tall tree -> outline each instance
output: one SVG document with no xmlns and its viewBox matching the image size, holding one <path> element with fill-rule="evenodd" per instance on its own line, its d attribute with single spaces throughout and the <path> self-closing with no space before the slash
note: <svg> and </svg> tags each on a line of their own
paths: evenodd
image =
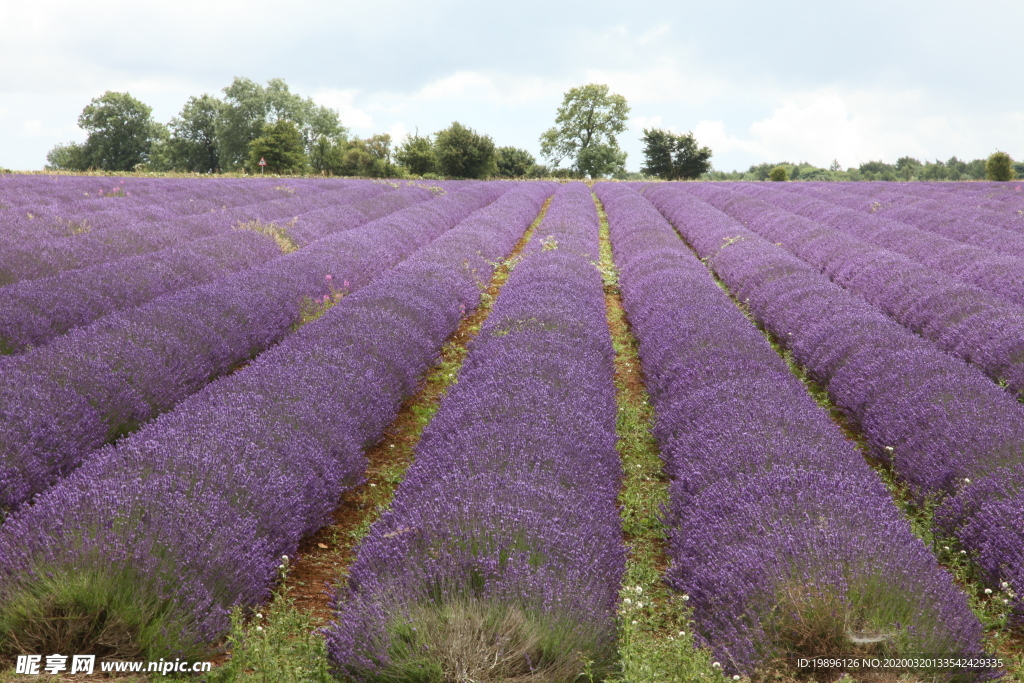
<svg viewBox="0 0 1024 683">
<path fill-rule="evenodd" d="M 342 156 L 340 165 L 335 172 L 340 175 L 384 178 L 398 175 L 397 170 L 392 163 L 391 138 L 390 134 L 378 134 L 364 139 L 356 138 L 348 143 Z"/>
<path fill-rule="evenodd" d="M 692 133 L 674 134 L 669 131 L 655 128 L 643 130 L 645 165 L 641 168 L 642 172 L 667 180 L 694 179 L 710 171 L 712 151 L 709 147 L 698 147 Z"/>
<path fill-rule="evenodd" d="M 571 89 L 565 93 L 562 104 L 557 111 L 555 126 L 546 131 L 541 137 L 541 154 L 557 167 L 563 159 L 569 159 L 577 173 L 595 178 L 616 173 L 624 170 L 626 153 L 619 148 L 616 136 L 625 130 L 625 125 L 630 109 L 623 96 L 610 93 L 607 85 L 589 84 Z"/>
<path fill-rule="evenodd" d="M 169 125 L 171 136 L 167 146 L 167 163 L 172 168 L 196 172 L 215 172 L 221 170 L 217 142 L 217 125 L 225 106 L 224 102 L 209 94 L 204 94 L 199 97 L 190 97 L 177 117 L 173 117 Z"/>
<path fill-rule="evenodd" d="M 904 180 L 909 181 L 917 175 L 923 167 L 923 164 L 915 158 L 907 156 L 898 158 L 895 166 L 898 173 Z"/>
<path fill-rule="evenodd" d="M 509 146 L 497 148 L 496 156 L 497 172 L 498 177 L 514 178 L 527 176 L 536 164 L 536 159 L 526 150 Z"/>
<path fill-rule="evenodd" d="M 261 158 L 266 160 L 266 170 L 273 173 L 299 173 L 304 172 L 307 160 L 301 135 L 294 123 L 285 119 L 279 119 L 274 123 L 266 126 L 261 135 L 249 143 L 249 167 L 256 169 Z"/>
<path fill-rule="evenodd" d="M 444 175 L 456 178 L 468 178 L 485 179 L 497 172 L 494 140 L 489 136 L 480 134 L 456 121 L 447 128 L 436 133 L 434 147 L 439 169 Z"/>
<path fill-rule="evenodd" d="M 1006 152 L 997 151 L 990 155 L 985 164 L 986 178 L 991 181 L 1008 181 L 1014 179 L 1014 172 L 1013 163 L 1011 157 Z"/>
<path fill-rule="evenodd" d="M 108 91 L 100 97 L 95 98 L 84 108 L 78 119 L 78 126 L 88 133 L 83 152 L 87 166 L 109 171 L 131 171 L 137 164 L 147 163 L 153 141 L 161 136 L 161 125 L 152 120 L 150 107 L 126 93 Z"/>
<path fill-rule="evenodd" d="M 437 172 L 437 160 L 433 143 L 430 136 L 419 136 L 418 131 L 412 135 L 408 134 L 396 150 L 395 155 L 397 162 L 403 166 L 412 174 L 421 175 Z"/>
<path fill-rule="evenodd" d="M 264 126 L 282 120 L 292 121 L 300 134 L 306 153 L 311 153 L 318 140 L 323 136 L 335 144 L 344 140 L 347 131 L 341 124 L 338 111 L 314 104 L 311 98 L 303 98 L 291 92 L 284 79 L 270 79 L 265 87 L 247 78 L 236 77 L 230 86 L 224 87 L 225 103 L 217 124 L 217 138 L 220 164 L 225 170 L 232 170 L 243 166 L 248 158 L 248 144 L 262 134 Z"/>
<path fill-rule="evenodd" d="M 70 142 L 65 144 L 57 144 L 46 155 L 47 162 L 44 168 L 48 170 L 83 171 L 89 169 L 89 162 L 86 153 L 84 143 Z"/>
</svg>

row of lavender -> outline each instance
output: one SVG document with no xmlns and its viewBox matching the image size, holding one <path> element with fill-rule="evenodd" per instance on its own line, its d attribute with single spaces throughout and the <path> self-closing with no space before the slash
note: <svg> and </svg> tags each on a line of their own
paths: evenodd
<svg viewBox="0 0 1024 683">
<path fill-rule="evenodd" d="M 834 281 L 863 298 L 909 329 L 936 343 L 941 348 L 973 364 L 1015 394 L 1024 396 L 1024 307 L 955 277 L 925 266 L 903 255 L 859 239 L 847 233 L 857 230 L 856 217 L 826 205 L 820 207 L 811 202 L 803 202 L 802 212 L 811 212 L 831 224 L 842 226 L 837 228 L 773 207 L 777 203 L 789 208 L 788 197 L 767 197 L 772 204 L 745 196 L 745 192 L 720 185 L 703 184 L 688 189 L 769 241 L 777 243 L 826 274 Z M 922 254 L 928 254 L 934 245 L 923 243 L 916 248 L 908 241 L 901 249 Z M 1019 272 L 1024 283 L 1024 268 L 1014 259 L 1005 259 L 1004 271 Z M 758 187 L 746 191 L 761 194 Z"/>
<path fill-rule="evenodd" d="M 956 225 L 963 223 L 969 229 L 979 225 L 1019 234 L 1024 232 L 1024 182 L 1009 185 L 1005 184 L 945 183 L 901 183 L 813 184 L 808 187 L 813 191 L 845 197 L 852 207 L 862 211 L 877 213 L 915 224 L 930 230 L 930 221 L 921 221 L 915 214 L 922 211 L 934 211 L 942 230 L 954 230 Z"/>
<path fill-rule="evenodd" d="M 287 221 L 300 214 L 390 192 L 392 186 L 364 181 L 350 181 L 331 187 L 303 188 L 303 192 L 275 192 L 276 198 L 192 214 L 181 214 L 160 203 L 159 195 L 144 200 L 117 196 L 104 199 L 102 203 L 109 208 L 101 212 L 75 212 L 76 207 L 62 204 L 49 206 L 44 212 L 0 210 L 0 285 L 47 276 L 66 270 L 77 269 L 184 244 L 196 238 L 227 234 L 239 223 L 258 221 L 264 223 Z M 210 182 L 227 195 L 241 188 L 228 182 L 218 183 Z M 164 183 L 173 188 L 175 183 Z"/>
<path fill-rule="evenodd" d="M 353 292 L 508 189 L 507 185 L 483 184 L 424 203 L 416 193 L 406 195 L 410 207 L 352 230 L 331 234 L 295 252 L 258 267 L 159 298 L 143 306 L 107 315 L 88 326 L 78 328 L 42 347 L 21 356 L 0 358 L 0 506 L 14 509 L 76 467 L 89 451 L 153 418 L 214 379 L 283 338 L 301 317 L 303 299 L 329 295 L 332 276 L 345 292 Z"/>
<path fill-rule="evenodd" d="M 874 457 L 889 464 L 917 499 L 943 500 L 935 518 L 939 529 L 955 537 L 982 570 L 987 584 L 998 591 L 1005 580 L 1016 596 L 1009 607 L 1016 620 L 1024 617 L 1024 521 L 1022 517 L 1024 489 L 1024 412 L 1015 400 L 969 365 L 947 355 L 790 254 L 680 188 L 653 185 L 643 191 L 766 329 L 792 351 L 794 360 L 828 391 L 829 398 L 861 426 Z"/>
<path fill-rule="evenodd" d="M 106 314 L 139 305 L 163 295 L 209 282 L 229 273 L 250 268 L 280 255 L 281 251 L 270 234 L 235 229 L 225 234 L 187 241 L 182 245 L 132 257 L 116 259 L 87 268 L 63 271 L 56 275 L 23 281 L 0 288 L 0 353 L 18 352 L 43 344 L 75 327 L 87 324 Z M 378 185 L 366 184 L 346 191 L 347 203 L 311 209 L 294 217 L 276 230 L 293 244 L 301 247 L 335 232 L 354 228 L 393 211 L 430 198 L 429 192 L 420 188 L 405 188 L 382 195 Z M 250 223 L 248 227 L 266 230 L 275 226 Z M 296 210 L 310 207 L 296 204 L 289 207 Z"/>
<path fill-rule="evenodd" d="M 1024 250 L 1013 252 L 1014 246 L 1024 247 L 1024 234 L 1014 235 L 1017 239 L 999 246 L 997 251 L 991 248 L 972 245 L 878 214 L 865 213 L 830 203 L 803 192 L 780 192 L 755 184 L 738 184 L 734 187 L 738 192 L 752 196 L 776 207 L 838 230 L 864 244 L 869 243 L 907 257 L 914 262 L 976 286 L 994 295 L 993 301 L 1007 301 L 1019 307 L 1024 304 L 1024 264 L 1021 260 Z M 939 212 L 914 208 L 914 213 L 924 225 L 935 224 Z"/>
<path fill-rule="evenodd" d="M 167 207 L 179 214 L 201 213 L 225 206 L 233 206 L 271 199 L 298 188 L 311 193 L 337 188 L 338 180 L 270 179 L 179 178 L 172 180 L 160 178 L 78 176 L 60 175 L 19 175 L 0 175 L 0 202 L 5 208 L 41 210 L 51 207 L 74 206 L 76 214 L 104 211 L 106 205 L 100 199 L 129 197 L 143 204 L 156 204 Z"/>
<path fill-rule="evenodd" d="M 592 263 L 598 258 L 598 217 L 588 188 L 580 183 L 560 187 L 535 234 L 501 292 L 457 379 L 421 438 L 414 460 L 388 511 L 372 529 L 336 599 L 337 622 L 327 630 L 330 656 L 340 672 L 357 679 L 436 680 L 574 680 L 591 661 L 591 675 L 600 675 L 614 660 L 615 608 L 626 557 L 616 505 L 622 470 L 615 447 L 615 391 L 612 379 L 613 350 L 606 320 L 601 278 Z M 471 649 L 463 633 L 473 633 Z"/>
<path fill-rule="evenodd" d="M 943 192 L 940 186 L 931 185 L 927 194 L 916 197 L 904 186 L 884 189 L 868 188 L 874 192 L 867 193 L 839 184 L 811 184 L 806 187 L 781 187 L 791 194 L 818 199 L 853 210 L 860 214 L 896 222 L 967 244 L 984 248 L 995 254 L 1024 256 L 1024 213 L 1020 212 L 1024 205 L 1006 214 L 980 210 L 973 202 L 965 206 L 962 194 L 969 192 L 969 186 L 957 186 L 955 193 Z"/>
<path fill-rule="evenodd" d="M 337 180 L 326 182 L 299 180 L 292 185 L 272 184 L 266 182 L 220 179 L 207 181 L 122 179 L 118 184 L 95 178 L 64 178 L 63 188 L 49 188 L 50 192 L 40 195 L 38 203 L 18 202 L 11 192 L 37 183 L 39 177 L 19 176 L 16 180 L 0 183 L 0 243 L 6 244 L 24 241 L 45 243 L 47 239 L 130 229 L 139 224 L 170 222 L 188 226 L 195 222 L 220 215 L 228 219 L 261 216 L 271 219 L 287 216 L 293 206 L 310 208 L 334 204 L 350 190 L 372 187 L 382 194 L 394 186 L 363 180 Z"/>
<path fill-rule="evenodd" d="M 458 225 L 261 356 L 247 369 L 213 383 L 132 436 L 102 450 L 79 470 L 13 515 L 0 530 L 0 644 L 43 651 L 56 623 L 68 638 L 84 638 L 85 649 L 111 647 L 95 634 L 114 624 L 124 636 L 118 650 L 124 654 L 132 643 L 151 657 L 196 654 L 226 630 L 230 606 L 255 604 L 267 598 L 283 555 L 292 556 L 301 538 L 324 524 L 343 492 L 363 478 L 363 448 L 375 442 L 459 322 L 462 313 L 478 304 L 481 278 L 489 277 L 493 262 L 506 255 L 538 211 L 549 186 L 532 184 L 516 188 Z M 454 195 L 437 213 L 463 214 L 492 188 Z M 419 227 L 424 235 L 439 232 L 436 220 Z"/>
<path fill-rule="evenodd" d="M 638 340 L 644 375 L 657 415 L 655 431 L 671 482 L 669 555 L 672 563 L 665 578 L 671 587 L 691 596 L 698 633 L 730 673 L 753 674 L 759 665 L 809 647 L 861 653 L 980 652 L 980 625 L 970 612 L 966 600 L 921 541 L 914 536 L 880 480 L 764 339 L 713 281 L 653 205 L 630 188 L 603 183 L 595 188 L 607 211 L 624 306 Z M 799 624 L 815 621 L 822 632 L 834 631 L 837 642 L 800 643 Z M 717 233 L 713 215 L 685 212 L 685 230 Z M 875 644 L 857 646 L 858 636 Z"/>
</svg>

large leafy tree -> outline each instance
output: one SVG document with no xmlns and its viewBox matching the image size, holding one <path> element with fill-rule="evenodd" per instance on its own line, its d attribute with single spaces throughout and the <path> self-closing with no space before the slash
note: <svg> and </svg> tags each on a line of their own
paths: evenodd
<svg viewBox="0 0 1024 683">
<path fill-rule="evenodd" d="M 675 134 L 665 129 L 644 129 L 643 134 L 645 164 L 640 171 L 667 180 L 694 179 L 708 172 L 711 168 L 710 159 L 713 153 L 709 147 L 699 147 L 692 133 Z"/>
<path fill-rule="evenodd" d="M 89 169 L 89 162 L 85 150 L 85 145 L 77 142 L 71 142 L 64 144 L 57 144 L 46 155 L 47 162 L 45 166 L 46 170 L 83 171 Z"/>
<path fill-rule="evenodd" d="M 216 172 L 221 169 L 217 141 L 217 125 L 225 106 L 224 102 L 209 94 L 204 94 L 199 97 L 190 97 L 177 117 L 173 117 L 169 125 L 171 136 L 167 144 L 166 163 L 172 168 L 197 172 Z"/>
<path fill-rule="evenodd" d="M 496 158 L 498 176 L 507 178 L 526 177 L 533 169 L 536 164 L 536 159 L 526 150 L 509 146 L 498 148 Z"/>
<path fill-rule="evenodd" d="M 78 125 L 89 134 L 81 152 L 86 166 L 109 171 L 131 171 L 137 165 L 147 162 L 154 141 L 162 136 L 162 125 L 153 121 L 151 115 L 152 109 L 127 93 L 108 91 L 100 97 L 95 98 L 84 108 L 78 119 Z"/>
<path fill-rule="evenodd" d="M 541 155 L 557 166 L 565 159 L 570 161 L 576 173 L 594 178 L 624 172 L 626 153 L 619 148 L 616 136 L 626 129 L 626 122 L 630 108 L 623 96 L 610 93 L 607 85 L 589 84 L 571 89 L 564 95 L 563 103 L 557 111 L 555 125 L 541 136 Z"/>
<path fill-rule="evenodd" d="M 908 181 L 917 176 L 923 167 L 923 164 L 915 158 L 909 156 L 899 157 L 895 165 L 897 172 L 904 180 Z"/>
<path fill-rule="evenodd" d="M 398 173 L 392 162 L 392 153 L 391 148 L 392 140 L 390 134 L 378 134 L 364 139 L 356 138 L 349 143 L 342 156 L 341 163 L 338 173 L 341 175 L 371 177 L 395 177 Z"/>
<path fill-rule="evenodd" d="M 262 157 L 266 162 L 266 171 L 274 173 L 300 173 L 304 171 L 307 161 L 301 134 L 295 124 L 285 119 L 280 119 L 274 123 L 266 126 L 261 135 L 250 142 L 248 163 L 251 168 L 259 168 L 258 163 Z"/>
<path fill-rule="evenodd" d="M 398 163 L 405 167 L 410 173 L 421 175 L 437 172 L 437 160 L 433 142 L 429 136 L 419 136 L 418 131 L 414 134 L 406 136 L 395 152 L 395 157 Z"/>
<path fill-rule="evenodd" d="M 265 87 L 247 78 L 236 77 L 232 84 L 223 89 L 225 101 L 216 129 L 220 165 L 226 170 L 234 170 L 244 165 L 249 157 L 249 143 L 261 135 L 265 126 L 284 120 L 291 121 L 299 133 L 306 153 L 311 155 L 322 137 L 333 145 L 344 141 L 347 131 L 342 125 L 337 111 L 315 104 L 311 98 L 303 98 L 291 92 L 283 79 L 270 79 Z"/>
<path fill-rule="evenodd" d="M 482 135 L 458 122 L 453 122 L 449 127 L 436 133 L 434 148 L 439 170 L 445 175 L 455 178 L 467 178 L 484 179 L 494 174 L 497 170 L 495 144 L 490 136 Z"/>
<path fill-rule="evenodd" d="M 986 179 L 993 181 L 1008 181 L 1014 179 L 1014 172 L 1013 163 L 1011 157 L 1006 152 L 997 151 L 990 155 L 985 163 Z"/>
</svg>

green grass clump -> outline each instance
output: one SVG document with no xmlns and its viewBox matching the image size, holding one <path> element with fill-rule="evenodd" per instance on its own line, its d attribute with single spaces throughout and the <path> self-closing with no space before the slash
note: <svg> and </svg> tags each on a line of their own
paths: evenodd
<svg viewBox="0 0 1024 683">
<path fill-rule="evenodd" d="M 278 225 L 274 222 L 268 223 L 263 223 L 257 219 L 247 222 L 241 222 L 236 225 L 235 229 L 242 230 L 249 230 L 269 236 L 273 239 L 283 254 L 287 254 L 298 250 L 299 246 L 287 231 L 296 223 L 297 219 L 294 219 L 284 225 Z"/>
<path fill-rule="evenodd" d="M 595 642 L 597 636 L 572 627 L 573 618 L 559 619 L 515 604 L 464 597 L 442 602 L 429 602 L 415 605 L 387 627 L 390 643 L 389 664 L 376 672 L 364 674 L 367 680 L 377 683 L 446 683 L 458 681 L 521 683 L 569 683 L 606 679 L 614 665 L 614 651 Z"/>
<path fill-rule="evenodd" d="M 162 657 L 200 658 L 207 652 L 204 645 L 189 646 L 188 626 L 176 612 L 172 599 L 162 599 L 131 570 L 120 570 L 115 573 L 101 569 L 82 569 L 74 571 L 38 572 L 37 581 L 22 586 L 19 592 L 5 600 L 0 608 L 0 651 L 6 654 L 79 653 L 122 659 L 158 659 Z"/>
<path fill-rule="evenodd" d="M 252 613 L 247 621 L 242 608 L 235 608 L 231 616 L 232 627 L 226 643 L 232 655 L 226 663 L 213 669 L 208 678 L 208 683 L 232 683 L 237 681 L 256 683 L 337 683 L 330 673 L 324 637 L 314 626 L 310 615 L 297 609 L 286 588 L 277 592 L 273 601 L 260 611 Z"/>
</svg>

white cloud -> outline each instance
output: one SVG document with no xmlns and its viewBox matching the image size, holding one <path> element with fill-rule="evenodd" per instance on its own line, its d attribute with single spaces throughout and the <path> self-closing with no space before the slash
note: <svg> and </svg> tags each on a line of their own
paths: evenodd
<svg viewBox="0 0 1024 683">
<path fill-rule="evenodd" d="M 993 129 L 980 130 L 976 119 L 961 123 L 954 117 L 938 112 L 936 104 L 917 91 L 844 91 L 834 87 L 786 95 L 770 115 L 751 124 L 745 132 L 730 132 L 721 120 L 701 120 L 693 131 L 698 142 L 713 149 L 717 157 L 755 163 L 762 161 L 806 161 L 825 168 L 836 158 L 843 167 L 855 166 L 870 160 L 881 159 L 893 163 L 899 156 L 910 155 L 921 159 L 944 158 L 956 154 L 963 158 L 984 155 L 984 140 L 1006 139 L 1013 132 L 1009 120 Z"/>
<path fill-rule="evenodd" d="M 656 27 L 640 35 L 636 40 L 639 45 L 644 46 L 654 43 L 660 42 L 661 39 L 670 36 L 671 26 L 667 23 L 662 23 Z"/>
<path fill-rule="evenodd" d="M 407 128 L 403 122 L 397 122 L 388 128 L 388 132 L 391 136 L 393 144 L 397 145 L 401 143 L 409 132 Z"/>
<path fill-rule="evenodd" d="M 431 82 L 419 90 L 413 97 L 429 100 L 438 100 L 466 96 L 471 91 L 486 91 L 493 96 L 495 89 L 491 79 L 479 73 L 471 71 L 460 71 L 450 76 Z"/>
<path fill-rule="evenodd" d="M 664 58 L 641 66 L 619 70 L 595 69 L 586 71 L 586 81 L 608 84 L 611 92 L 623 95 L 630 104 L 685 104 L 689 106 L 704 104 L 725 93 L 729 88 L 722 80 L 698 74 L 696 70 L 682 66 L 674 59 Z"/>
<path fill-rule="evenodd" d="M 640 133 L 646 128 L 661 128 L 676 132 L 675 126 L 664 126 L 660 115 L 650 116 L 651 117 L 637 116 L 631 117 L 628 122 L 630 128 L 634 131 Z"/>
<path fill-rule="evenodd" d="M 694 128 L 694 136 L 699 145 L 711 147 L 716 156 L 727 155 L 732 152 L 740 152 L 744 154 L 760 157 L 765 155 L 767 150 L 759 142 L 748 140 L 742 140 L 726 132 L 725 125 L 722 121 L 711 121 L 701 120 Z"/>
<path fill-rule="evenodd" d="M 355 100 L 360 91 L 356 90 L 346 90 L 326 88 L 315 91 L 313 98 L 318 104 L 338 110 L 343 125 L 350 128 L 369 128 L 373 126 L 372 116 L 355 105 Z"/>
<path fill-rule="evenodd" d="M 431 101 L 472 100 L 502 106 L 517 106 L 545 100 L 554 95 L 559 97 L 568 87 L 565 83 L 541 77 L 503 73 L 490 74 L 476 71 L 458 71 L 452 75 L 432 81 L 406 98 L 412 101 Z"/>
</svg>

